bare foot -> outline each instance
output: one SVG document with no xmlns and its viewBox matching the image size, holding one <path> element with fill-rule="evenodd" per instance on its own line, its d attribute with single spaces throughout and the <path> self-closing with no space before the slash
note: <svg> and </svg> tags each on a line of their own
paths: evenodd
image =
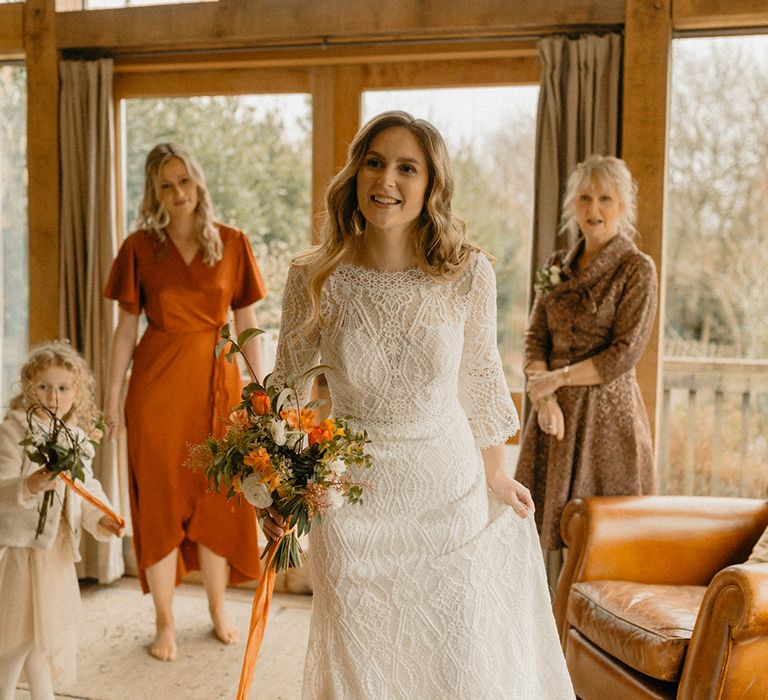
<svg viewBox="0 0 768 700">
<path fill-rule="evenodd" d="M 174 626 L 172 624 L 158 624 L 155 638 L 149 650 L 151 655 L 155 658 L 162 661 L 173 661 L 176 659 L 177 649 Z"/>
<path fill-rule="evenodd" d="M 217 638 L 223 643 L 228 645 L 236 643 L 240 636 L 239 630 L 233 625 L 230 622 L 223 606 L 216 608 L 210 608 L 211 620 L 212 618 L 214 632 Z"/>
</svg>

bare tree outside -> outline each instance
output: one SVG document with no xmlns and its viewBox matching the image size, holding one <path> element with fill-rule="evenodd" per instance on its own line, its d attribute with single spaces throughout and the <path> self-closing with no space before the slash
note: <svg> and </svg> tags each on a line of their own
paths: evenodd
<svg viewBox="0 0 768 700">
<path fill-rule="evenodd" d="M 768 182 L 768 36 L 674 40 L 667 183 L 668 187 L 665 260 L 664 355 L 665 414 L 660 459 L 667 492 L 717 493 L 724 495 L 760 495 L 768 486 L 766 430 L 768 421 Z"/>
<path fill-rule="evenodd" d="M 471 240 L 495 257 L 494 267 L 497 277 L 498 341 L 507 380 L 512 391 L 522 391 L 524 383 L 522 367 L 523 341 L 527 318 L 528 275 L 532 233 L 535 132 L 538 88 L 534 86 L 502 86 L 494 88 L 455 88 L 373 91 L 363 94 L 363 122 L 383 110 L 401 109 L 433 123 L 443 134 L 450 154 L 455 180 L 454 209 L 467 223 Z"/>
</svg>

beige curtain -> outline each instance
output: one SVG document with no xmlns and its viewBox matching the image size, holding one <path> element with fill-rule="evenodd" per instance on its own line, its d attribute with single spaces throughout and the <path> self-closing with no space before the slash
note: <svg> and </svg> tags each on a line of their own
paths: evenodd
<svg viewBox="0 0 768 700">
<path fill-rule="evenodd" d="M 571 245 L 574 241 L 565 240 L 557 234 L 561 210 L 561 201 L 568 175 L 576 164 L 593 154 L 618 155 L 622 37 L 618 34 L 608 34 L 603 36 L 587 35 L 574 39 L 559 36 L 544 38 L 538 43 L 542 67 L 538 111 L 535 169 L 535 190 L 532 268 L 534 272 L 543 265 L 554 250 Z"/>
<path fill-rule="evenodd" d="M 101 295 L 116 249 L 115 200 L 112 155 L 114 151 L 114 118 L 112 104 L 112 60 L 105 59 L 94 61 L 61 61 L 60 66 L 61 91 L 59 116 L 62 172 L 61 205 L 61 314 L 61 335 L 68 338 L 84 355 L 95 375 L 98 405 L 103 405 L 109 345 L 115 321 L 113 303 Z M 82 561 L 78 567 L 78 576 L 98 579 L 103 584 L 123 576 L 122 542 L 115 539 L 108 543 L 99 543 L 85 535 L 81 547 Z M 105 440 L 94 462 L 94 472 L 114 506 L 124 514 L 127 510 L 123 504 L 114 442 Z"/>
</svg>

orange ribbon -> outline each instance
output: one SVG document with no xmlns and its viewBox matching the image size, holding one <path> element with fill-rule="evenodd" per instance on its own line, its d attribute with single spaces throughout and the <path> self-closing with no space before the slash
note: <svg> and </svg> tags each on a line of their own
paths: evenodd
<svg viewBox="0 0 768 700">
<path fill-rule="evenodd" d="M 272 564 L 280 538 L 270 543 L 271 548 L 265 562 L 265 569 L 258 586 L 254 598 L 249 631 L 240 678 L 237 696 L 237 700 L 246 700 L 251 686 L 257 659 L 264 636 L 269 609 L 275 585 L 276 573 Z"/>
<path fill-rule="evenodd" d="M 112 520 L 121 528 L 125 527 L 125 520 L 113 511 L 109 507 L 71 479 L 68 475 L 62 472 L 58 475 L 63 479 L 67 486 L 73 490 L 85 500 L 100 510 Z"/>
</svg>

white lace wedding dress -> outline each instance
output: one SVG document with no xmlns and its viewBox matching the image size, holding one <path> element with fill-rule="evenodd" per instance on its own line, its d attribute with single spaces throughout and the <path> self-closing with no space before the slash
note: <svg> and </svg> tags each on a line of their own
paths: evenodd
<svg viewBox="0 0 768 700">
<path fill-rule="evenodd" d="M 383 272 L 341 264 L 325 284 L 321 308 L 329 324 L 311 337 L 300 332 L 310 312 L 305 270 L 294 266 L 288 275 L 275 373 L 284 378 L 321 361 L 334 369 L 326 371 L 334 414 L 354 417 L 353 425 L 368 431 L 374 465 L 360 475 L 368 484 L 362 505 L 348 505 L 326 516 L 310 535 L 314 598 L 303 694 L 304 700 L 555 700 L 574 697 L 555 630 L 533 516 L 523 519 L 488 493 L 479 449 L 500 443 L 518 430 L 518 419 L 504 378 L 496 343 L 495 275 L 486 257 L 475 255 L 466 271 L 448 283 L 435 282 L 421 271 Z"/>
</svg>

